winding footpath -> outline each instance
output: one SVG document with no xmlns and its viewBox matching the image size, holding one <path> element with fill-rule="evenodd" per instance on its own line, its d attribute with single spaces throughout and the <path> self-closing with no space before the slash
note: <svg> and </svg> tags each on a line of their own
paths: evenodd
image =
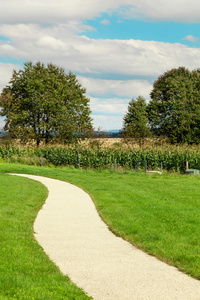
<svg viewBox="0 0 200 300">
<path fill-rule="evenodd" d="M 46 253 L 55 264 L 59 267 L 63 274 L 68 275 L 75 284 L 81 288 L 90 296 L 97 300 L 143 300 L 141 299 L 150 300 L 173 300 L 177 299 L 182 300 L 200 300 L 200 281 L 191 278 L 176 269 L 137 249 L 127 242 L 111 233 L 105 223 L 101 220 L 89 195 L 79 188 L 71 184 L 61 181 L 38 176 L 16 174 L 19 176 L 23 176 L 39 181 L 45 185 L 49 191 L 49 195 L 43 207 L 40 211 L 35 221 L 34 227 L 35 237 Z"/>
</svg>

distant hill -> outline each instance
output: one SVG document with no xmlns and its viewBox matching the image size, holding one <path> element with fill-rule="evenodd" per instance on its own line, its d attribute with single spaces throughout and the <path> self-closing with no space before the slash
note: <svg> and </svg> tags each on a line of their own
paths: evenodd
<svg viewBox="0 0 200 300">
<path fill-rule="evenodd" d="M 101 136 L 105 136 L 109 138 L 118 138 L 122 136 L 122 130 L 117 129 L 113 129 L 113 130 L 104 131 L 100 131 L 99 133 L 99 131 L 95 131 L 95 135 L 98 137 Z"/>
<path fill-rule="evenodd" d="M 114 129 L 112 130 L 108 130 L 107 132 L 111 134 L 113 133 L 116 134 L 121 132 L 121 130 L 119 129 Z"/>
<path fill-rule="evenodd" d="M 122 136 L 122 130 L 118 129 L 112 129 L 114 130 L 100 131 L 95 131 L 94 133 L 97 137 L 104 136 L 108 137 L 109 138 L 118 138 Z M 8 133 L 7 135 L 4 131 L 0 131 L 0 138 L 4 136 L 8 136 Z"/>
</svg>

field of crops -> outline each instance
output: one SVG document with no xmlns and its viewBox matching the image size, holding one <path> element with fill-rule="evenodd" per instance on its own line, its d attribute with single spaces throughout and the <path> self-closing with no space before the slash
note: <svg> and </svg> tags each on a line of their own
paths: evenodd
<svg viewBox="0 0 200 300">
<path fill-rule="evenodd" d="M 135 146 L 124 147 L 122 143 L 114 143 L 113 145 L 104 147 L 98 145 L 85 145 L 77 144 L 79 145 L 56 146 L 44 146 L 39 148 L 35 147 L 25 147 L 12 145 L 0 145 L 0 159 L 5 162 L 12 163 L 18 163 L 30 165 L 43 165 L 66 166 L 72 166 L 82 168 L 112 168 L 137 169 L 137 161 L 147 161 L 147 168 L 150 170 L 160 169 L 162 163 L 162 165 L 164 170 L 171 171 L 184 171 L 185 167 L 185 162 L 188 161 L 190 168 L 200 169 L 200 146 L 189 146 L 185 145 L 181 146 L 164 144 L 159 146 L 153 145 L 149 145 L 142 148 L 134 147 Z M 140 168 L 144 167 L 144 162 L 138 164 Z"/>
</svg>

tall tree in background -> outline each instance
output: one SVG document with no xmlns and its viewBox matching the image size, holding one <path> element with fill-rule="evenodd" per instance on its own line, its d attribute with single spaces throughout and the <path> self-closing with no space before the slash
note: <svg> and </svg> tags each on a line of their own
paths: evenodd
<svg viewBox="0 0 200 300">
<path fill-rule="evenodd" d="M 172 143 L 200 143 L 200 71 L 198 70 L 190 71 L 183 67 L 179 67 L 178 69 L 173 69 L 164 73 L 154 82 L 153 89 L 150 95 L 151 99 L 148 105 L 147 110 L 149 118 L 149 122 L 151 129 L 156 135 L 168 137 Z"/>
<path fill-rule="evenodd" d="M 139 96 L 139 97 L 130 101 L 128 106 L 128 110 L 123 119 L 123 133 L 126 139 L 127 138 L 133 138 L 139 143 L 140 147 L 141 147 L 144 142 L 144 139 L 150 135 L 150 130 L 148 126 L 147 127 L 148 119 L 148 118 L 146 110 L 146 105 L 147 107 L 146 100 L 141 96 Z"/>
<path fill-rule="evenodd" d="M 53 138 L 61 141 L 72 140 L 74 136 L 78 137 L 82 137 L 92 130 L 89 105 L 89 100 L 85 95 L 86 91 L 78 81 L 76 77 L 73 73 L 66 74 L 64 69 L 52 64 L 45 65 L 38 61 L 34 66 L 32 62 L 26 62 L 23 69 L 18 72 L 14 71 L 8 86 L 3 89 L 0 98 L 1 116 L 6 116 L 4 130 L 8 132 L 10 136 L 26 140 L 29 139 L 35 139 L 38 146 L 43 138 L 47 144 Z"/>
</svg>

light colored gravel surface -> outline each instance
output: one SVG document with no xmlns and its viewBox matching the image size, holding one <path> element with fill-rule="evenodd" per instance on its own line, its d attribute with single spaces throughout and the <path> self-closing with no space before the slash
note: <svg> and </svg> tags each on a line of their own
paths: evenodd
<svg viewBox="0 0 200 300">
<path fill-rule="evenodd" d="M 122 239 L 117 237 L 110 232 L 105 224 L 100 218 L 90 197 L 84 191 L 77 187 L 68 183 L 43 177 L 28 175 L 21 175 L 41 182 L 49 189 L 49 195 L 42 209 L 37 216 L 34 226 L 35 236 L 38 242 L 50 258 L 60 269 L 63 273 L 68 275 L 74 283 L 85 291 L 90 296 L 97 300 L 123 300 L 146 299 L 155 300 L 182 299 L 191 300 L 200 299 L 200 281 L 191 278 L 176 269 L 137 249 Z"/>
</svg>

